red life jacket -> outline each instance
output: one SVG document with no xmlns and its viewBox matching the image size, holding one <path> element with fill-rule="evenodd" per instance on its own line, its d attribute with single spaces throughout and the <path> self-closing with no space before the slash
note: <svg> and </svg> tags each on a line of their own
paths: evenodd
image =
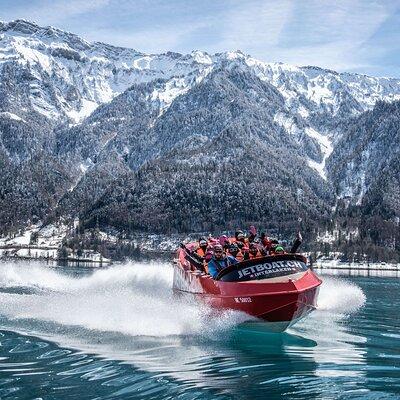
<svg viewBox="0 0 400 400">
<path fill-rule="evenodd" d="M 206 253 L 205 249 L 204 251 L 202 247 L 198 247 L 196 250 L 197 255 L 204 258 L 206 254 Z"/>
<path fill-rule="evenodd" d="M 270 238 L 266 237 L 262 239 L 262 244 L 265 248 L 269 250 L 270 246 L 271 248 L 272 240 L 271 242 Z"/>
<path fill-rule="evenodd" d="M 254 256 L 254 254 L 251 253 L 253 252 L 249 252 L 249 259 L 253 259 L 258 258 L 263 256 L 261 252 L 259 251 L 261 250 L 257 250 L 257 252 Z"/>
<path fill-rule="evenodd" d="M 243 253 L 239 250 L 235 257 L 238 262 L 240 262 L 244 260 L 244 258 Z"/>
</svg>

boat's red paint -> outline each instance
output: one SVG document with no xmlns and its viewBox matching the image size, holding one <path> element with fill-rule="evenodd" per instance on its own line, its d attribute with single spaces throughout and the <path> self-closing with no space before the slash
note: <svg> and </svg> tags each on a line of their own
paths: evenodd
<svg viewBox="0 0 400 400">
<path fill-rule="evenodd" d="M 173 287 L 175 291 L 193 294 L 213 308 L 220 309 L 231 309 L 241 311 L 257 318 L 273 323 L 276 330 L 283 330 L 305 316 L 314 309 L 316 305 L 319 287 L 322 282 L 312 270 L 308 269 L 302 272 L 277 278 L 273 278 L 240 282 L 228 282 L 212 279 L 210 276 L 193 269 L 185 257 L 185 252 L 179 249 L 174 264 L 174 278 Z M 298 256 L 303 258 L 306 262 L 305 257 Z M 267 257 L 270 261 L 272 257 Z"/>
</svg>

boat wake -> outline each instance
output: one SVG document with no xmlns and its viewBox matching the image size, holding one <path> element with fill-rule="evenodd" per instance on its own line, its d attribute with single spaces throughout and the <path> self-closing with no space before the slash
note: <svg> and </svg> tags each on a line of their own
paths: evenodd
<svg viewBox="0 0 400 400">
<path fill-rule="evenodd" d="M 92 330 L 121 333 L 132 336 L 152 336 L 193 335 L 200 334 L 210 336 L 217 330 L 228 329 L 244 321 L 247 317 L 239 313 L 229 311 L 218 315 L 212 315 L 204 306 L 192 301 L 174 296 L 171 289 L 173 272 L 168 264 L 142 263 L 129 263 L 102 270 L 97 270 L 89 276 L 75 276 L 67 275 L 62 270 L 35 265 L 5 264 L 0 265 L 0 315 L 10 320 L 41 321 L 51 322 L 63 326 L 78 326 Z"/>
<path fill-rule="evenodd" d="M 131 263 L 95 271 L 87 275 L 68 273 L 64 270 L 35 264 L 8 263 L 0 264 L 0 319 L 11 327 L 15 321 L 26 330 L 36 322 L 47 322 L 59 327 L 79 327 L 89 330 L 118 333 L 131 336 L 201 336 L 214 337 L 216 332 L 230 330 L 244 321 L 247 316 L 235 311 L 213 314 L 204 306 L 193 300 L 174 296 L 171 289 L 173 272 L 168 263 Z M 365 295 L 359 287 L 347 281 L 325 277 L 319 299 L 319 308 L 314 317 L 326 319 L 326 314 L 335 315 L 335 319 L 351 314 L 365 303 Z"/>
</svg>

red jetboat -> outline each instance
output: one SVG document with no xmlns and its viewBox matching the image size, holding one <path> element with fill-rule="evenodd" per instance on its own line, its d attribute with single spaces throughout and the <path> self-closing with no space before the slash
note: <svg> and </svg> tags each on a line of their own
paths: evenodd
<svg viewBox="0 0 400 400">
<path fill-rule="evenodd" d="M 179 249 L 174 260 L 174 270 L 173 289 L 177 292 L 195 295 L 207 304 L 216 309 L 231 309 L 241 311 L 259 319 L 269 322 L 269 327 L 275 331 L 283 331 L 304 317 L 316 308 L 316 304 L 319 287 L 322 282 L 317 276 L 307 265 L 307 258 L 299 254 L 284 254 L 262 257 L 240 262 L 225 269 L 214 279 L 207 274 L 198 270 L 188 261 L 187 252 L 183 249 Z M 194 248 L 195 244 L 189 244 L 187 248 Z"/>
</svg>

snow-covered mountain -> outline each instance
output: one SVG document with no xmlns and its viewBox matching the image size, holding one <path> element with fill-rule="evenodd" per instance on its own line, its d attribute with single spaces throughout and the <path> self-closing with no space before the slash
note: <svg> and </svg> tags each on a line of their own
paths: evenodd
<svg viewBox="0 0 400 400">
<path fill-rule="evenodd" d="M 400 98 L 400 82 L 395 79 L 370 77 L 362 75 L 335 72 L 315 67 L 296 67 L 278 63 L 267 63 L 259 61 L 238 51 L 212 55 L 198 51 L 185 55 L 175 53 L 157 54 L 147 54 L 129 49 L 116 47 L 101 43 L 90 43 L 73 34 L 51 27 L 41 27 L 24 19 L 0 24 L 0 65 L 4 79 L 10 80 L 14 78 L 16 86 L 6 96 L 26 97 L 26 102 L 16 113 L 11 110 L 3 110 L 15 118 L 20 118 L 34 110 L 54 122 L 69 120 L 70 123 L 80 123 L 101 104 L 107 103 L 134 84 L 153 82 L 159 79 L 164 80 L 149 96 L 149 101 L 155 103 L 161 114 L 169 107 L 177 96 L 186 93 L 212 71 L 221 68 L 227 69 L 237 67 L 247 73 L 251 73 L 276 88 L 285 100 L 285 108 L 278 110 L 274 116 L 275 121 L 284 127 L 288 133 L 300 137 L 306 135 L 318 142 L 322 155 L 317 161 L 310 158 L 310 165 L 323 175 L 324 162 L 332 150 L 330 142 L 334 135 L 332 129 L 326 129 L 327 121 L 333 117 L 346 117 L 371 109 L 377 100 L 393 101 Z M 25 96 L 17 95 L 21 90 Z"/>
<path fill-rule="evenodd" d="M 65 116 L 77 122 L 85 118 L 100 104 L 108 102 L 134 84 L 148 82 L 161 78 L 166 80 L 165 86 L 160 93 L 154 93 L 152 100 L 157 100 L 166 108 L 176 96 L 187 91 L 212 70 L 224 64 L 230 67 L 239 63 L 244 70 L 253 71 L 261 80 L 269 82 L 284 96 L 288 109 L 306 118 L 314 111 L 326 111 L 335 115 L 341 111 L 360 112 L 372 107 L 377 100 L 393 101 L 400 98 L 400 84 L 398 80 L 387 78 L 376 78 L 358 74 L 338 73 L 316 67 L 296 67 L 279 63 L 267 63 L 259 61 L 238 51 L 211 55 L 197 50 L 187 55 L 174 53 L 156 54 L 146 54 L 134 50 L 112 46 L 102 43 L 90 43 L 76 35 L 51 27 L 41 27 L 25 20 L 18 20 L 8 23 L 0 22 L 1 47 L 0 52 L 0 63 L 5 64 L 14 64 L 28 71 L 30 99 L 34 109 L 53 120 Z M 47 87 L 45 83 L 50 83 L 52 87 Z"/>
<path fill-rule="evenodd" d="M 141 213 L 132 209 L 132 202 L 138 202 L 149 211 L 152 223 L 145 223 L 148 230 L 159 223 L 151 212 L 154 206 L 145 193 L 151 193 L 162 202 L 156 204 L 171 218 L 176 209 L 165 204 L 165 199 L 181 204 L 185 196 L 193 196 L 193 190 L 178 192 L 183 179 L 189 179 L 194 189 L 200 176 L 207 181 L 209 196 L 202 199 L 207 204 L 215 200 L 213 192 L 218 179 L 246 185 L 252 184 L 232 164 L 236 159 L 248 175 L 263 182 L 262 189 L 267 195 L 256 196 L 270 210 L 249 208 L 238 218 L 228 212 L 232 224 L 249 219 L 252 213 L 265 222 L 277 212 L 280 218 L 297 208 L 294 219 L 304 212 L 312 219 L 328 218 L 337 194 L 341 197 L 352 184 L 350 178 L 358 164 L 351 161 L 357 154 L 356 141 L 345 157 L 334 150 L 350 137 L 346 129 L 373 109 L 377 101 L 393 102 L 400 99 L 400 80 L 337 72 L 310 66 L 300 67 L 259 61 L 238 51 L 213 54 L 197 51 L 185 55 L 176 53 L 150 54 L 100 43 L 90 43 L 76 35 L 51 27 L 41 27 L 24 19 L 0 24 L 0 164 L 2 168 L 0 196 L 3 211 L 0 221 L 4 226 L 22 225 L 30 218 L 56 218 L 64 213 L 90 219 L 103 208 L 108 210 L 117 200 L 133 219 Z M 193 217 L 193 224 L 201 226 L 201 213 L 194 218 L 193 209 L 200 210 L 197 203 L 179 218 Z M 361 204 L 369 182 L 360 190 L 353 190 L 354 202 Z M 250 159 L 258 166 L 249 173 L 246 158 Z M 19 204 L 13 218 L 8 210 Z M 235 190 L 228 184 L 222 193 Z M 251 200 L 244 195 L 242 207 Z M 279 192 L 285 200 L 279 205 Z M 197 166 L 189 177 L 185 173 Z M 119 209 L 120 219 L 127 216 Z M 218 207 L 229 207 L 227 201 Z M 181 193 L 181 198 L 169 197 Z M 295 202 L 305 205 L 295 208 Z"/>
</svg>

